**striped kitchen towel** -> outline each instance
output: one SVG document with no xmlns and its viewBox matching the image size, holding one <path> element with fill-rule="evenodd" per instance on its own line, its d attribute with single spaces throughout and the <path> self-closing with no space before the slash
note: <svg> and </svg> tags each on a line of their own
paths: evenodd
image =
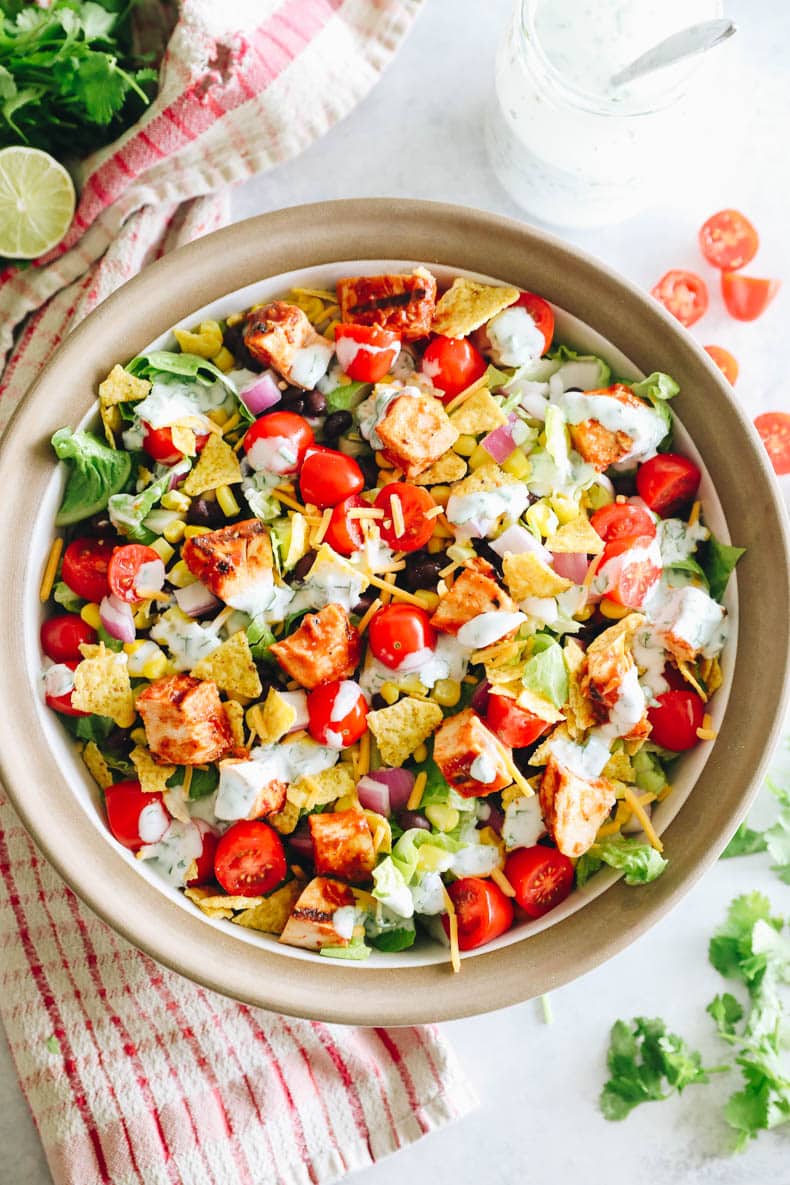
<svg viewBox="0 0 790 1185">
<path fill-rule="evenodd" d="M 434 1028 L 346 1029 L 277 1017 L 212 994 L 153 963 L 87 911 L 37 852 L 8 803 L 0 793 L 0 1011 L 21 1083 L 38 1127 L 56 1185 L 320 1185 L 379 1159 L 471 1109 L 475 1099 L 452 1053 Z M 227 186 L 294 155 L 350 110 L 375 81 L 416 15 L 420 0 L 185 0 L 164 56 L 160 94 L 144 118 L 117 143 L 86 162 L 75 221 L 63 245 L 30 268 L 0 272 L 0 356 L 7 361 L 0 388 L 0 429 L 54 348 L 107 295 L 152 259 L 227 221 Z M 168 5 L 147 5 L 148 36 L 168 28 Z M 14 347 L 12 333 L 27 318 Z"/>
</svg>

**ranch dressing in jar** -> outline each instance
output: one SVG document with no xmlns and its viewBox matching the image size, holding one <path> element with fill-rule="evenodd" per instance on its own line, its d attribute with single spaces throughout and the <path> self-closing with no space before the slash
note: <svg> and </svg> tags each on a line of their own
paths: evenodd
<svg viewBox="0 0 790 1185">
<path fill-rule="evenodd" d="M 680 145 L 694 146 L 692 121 L 698 113 L 695 92 L 713 54 L 690 58 L 621 87 L 611 87 L 611 76 L 669 35 L 701 21 L 721 15 L 721 0 L 517 0 L 513 21 L 497 56 L 494 99 L 488 113 L 487 130 L 489 153 L 494 172 L 514 200 L 542 221 L 563 226 L 590 227 L 618 221 L 637 211 L 681 175 L 676 155 Z"/>
</svg>

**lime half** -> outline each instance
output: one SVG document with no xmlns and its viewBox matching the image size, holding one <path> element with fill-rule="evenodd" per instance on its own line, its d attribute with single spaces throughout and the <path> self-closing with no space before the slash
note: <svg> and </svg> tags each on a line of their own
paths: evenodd
<svg viewBox="0 0 790 1185">
<path fill-rule="evenodd" d="M 0 255 L 14 259 L 33 259 L 45 253 L 59 243 L 69 228 L 75 209 L 75 189 L 69 173 L 59 162 L 42 150 L 24 146 L 11 146 L 0 151 Z"/>
</svg>

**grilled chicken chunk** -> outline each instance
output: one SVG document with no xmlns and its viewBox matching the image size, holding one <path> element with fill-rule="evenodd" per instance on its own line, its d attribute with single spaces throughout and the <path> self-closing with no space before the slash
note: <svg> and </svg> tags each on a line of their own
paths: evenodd
<svg viewBox="0 0 790 1185">
<path fill-rule="evenodd" d="M 388 458 L 410 478 L 417 476 L 445 454 L 457 440 L 459 432 L 451 423 L 443 406 L 439 400 L 427 395 L 413 395 L 397 398 L 390 404 L 384 417 L 377 425 L 376 430 Z"/>
<path fill-rule="evenodd" d="M 592 846 L 599 828 L 607 818 L 615 801 L 615 788 L 609 780 L 602 777 L 590 780 L 580 777 L 559 763 L 551 754 L 543 774 L 539 791 L 539 802 L 547 830 L 562 853 L 572 858 L 578 858 Z"/>
<path fill-rule="evenodd" d="M 143 720 L 149 749 L 156 759 L 164 763 L 195 765 L 216 762 L 234 746 L 228 719 L 214 682 L 200 680 L 184 673 L 156 680 L 137 697 L 136 708 Z"/>
<path fill-rule="evenodd" d="M 183 558 L 190 571 L 209 588 L 212 593 L 228 604 L 244 598 L 255 586 L 265 582 L 270 584 L 273 579 L 273 559 L 270 539 L 262 521 L 251 518 L 203 535 L 195 536 L 186 541 L 183 548 Z"/>
<path fill-rule="evenodd" d="M 309 882 L 298 899 L 279 939 L 282 943 L 310 950 L 319 950 L 325 946 L 347 946 L 350 939 L 339 932 L 335 925 L 335 915 L 338 910 L 348 907 L 354 907 L 356 900 L 354 890 L 348 885 L 336 880 L 319 876 Z"/>
<path fill-rule="evenodd" d="M 435 304 L 437 287 L 435 278 L 426 269 L 418 268 L 411 274 L 389 274 L 374 276 L 361 276 L 342 279 L 336 284 L 342 322 L 381 326 L 400 334 L 405 341 L 427 337 L 430 331 Z"/>
<path fill-rule="evenodd" d="M 448 592 L 443 596 L 431 619 L 431 623 L 437 630 L 456 635 L 463 625 L 482 613 L 501 611 L 514 612 L 518 608 L 508 594 L 493 577 L 493 568 L 484 561 L 473 561 L 473 565 L 463 569 Z"/>
<path fill-rule="evenodd" d="M 250 313 L 244 332 L 244 344 L 251 355 L 258 361 L 273 368 L 291 384 L 311 391 L 326 373 L 334 352 L 334 346 L 314 329 L 304 311 L 297 306 L 283 301 L 275 301 Z"/>
<path fill-rule="evenodd" d="M 634 442 L 628 434 L 621 430 L 613 431 L 607 428 L 597 420 L 592 419 L 569 425 L 572 445 L 585 461 L 601 472 L 626 457 L 632 449 Z M 603 399 L 616 400 L 625 405 L 642 409 L 646 407 L 645 403 L 623 385 L 619 384 L 607 389 L 587 391 L 585 395 Z"/>
<path fill-rule="evenodd" d="M 467 708 L 444 721 L 436 733 L 434 740 L 434 759 L 450 786 L 464 797 L 484 796 L 501 789 L 513 781 L 504 761 L 501 746 L 474 710 Z"/>
<path fill-rule="evenodd" d="M 351 882 L 365 882 L 369 879 L 376 862 L 376 858 L 371 831 L 366 817 L 361 810 L 347 810 L 339 812 L 314 814 L 307 816 L 314 850 L 314 865 L 317 873 L 340 877 Z"/>
<path fill-rule="evenodd" d="M 282 667 L 305 688 L 312 689 L 322 683 L 350 678 L 359 663 L 361 650 L 359 632 L 350 622 L 346 610 L 340 605 L 331 603 L 315 614 L 308 614 L 295 632 L 281 642 L 272 645 L 271 650 Z"/>
</svg>

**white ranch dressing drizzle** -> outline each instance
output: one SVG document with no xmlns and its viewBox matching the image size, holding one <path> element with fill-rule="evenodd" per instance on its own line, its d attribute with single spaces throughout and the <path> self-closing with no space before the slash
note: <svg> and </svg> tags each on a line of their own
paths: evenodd
<svg viewBox="0 0 790 1185">
<path fill-rule="evenodd" d="M 74 687 L 74 672 L 64 663 L 50 665 L 44 672 L 44 683 L 45 693 L 50 696 L 59 697 L 72 691 Z"/>
<path fill-rule="evenodd" d="M 211 654 L 221 643 L 219 638 L 195 621 L 182 618 L 180 611 L 168 610 L 150 630 L 150 638 L 166 646 L 170 652 L 174 667 L 179 671 L 190 670 L 202 659 Z"/>
<path fill-rule="evenodd" d="M 317 341 L 309 345 L 299 348 L 295 353 L 291 361 L 287 377 L 294 384 L 306 390 L 312 390 L 326 373 L 334 352 L 334 347 L 328 342 Z"/>
<path fill-rule="evenodd" d="M 251 810 L 260 791 L 273 781 L 291 783 L 303 775 L 313 775 L 334 766 L 338 759 L 338 753 L 334 748 L 307 740 L 252 749 L 249 761 L 223 761 L 219 763 L 220 779 L 215 808 L 216 818 L 229 820 L 245 818 Z"/>
<path fill-rule="evenodd" d="M 294 473 L 298 466 L 298 452 L 290 439 L 284 436 L 277 436 L 268 438 L 258 438 L 247 452 L 247 459 L 253 470 L 258 471 L 265 471 L 279 475 Z"/>
<path fill-rule="evenodd" d="M 626 737 L 645 715 L 646 708 L 645 695 L 639 683 L 637 666 L 633 665 L 627 671 L 621 682 L 615 703 L 610 710 L 608 723 L 601 728 L 601 734 L 608 737 Z"/>
<path fill-rule="evenodd" d="M 528 506 L 529 494 L 525 485 L 518 481 L 490 490 L 451 495 L 447 503 L 446 514 L 449 521 L 460 528 L 456 533 L 459 539 L 484 537 L 490 535 L 502 515 L 514 523 Z"/>
<path fill-rule="evenodd" d="M 609 739 L 602 736 L 599 729 L 593 729 L 583 746 L 560 737 L 550 743 L 550 750 L 558 763 L 581 778 L 594 780 L 600 776 L 610 757 Z"/>
<path fill-rule="evenodd" d="M 507 308 L 493 317 L 485 326 L 489 344 L 488 353 L 496 366 L 518 367 L 540 357 L 545 348 L 545 337 L 541 330 L 537 327 L 533 318 L 525 308 L 516 306 Z"/>
<path fill-rule="evenodd" d="M 339 686 L 333 702 L 329 718 L 331 723 L 339 723 L 351 712 L 358 702 L 360 691 L 359 684 L 352 680 L 342 680 Z"/>
<path fill-rule="evenodd" d="M 505 817 L 501 834 L 507 851 L 515 848 L 533 846 L 546 830 L 537 794 L 530 797 L 523 796 L 512 800 L 505 809 Z"/>
<path fill-rule="evenodd" d="M 656 455 L 657 446 L 666 435 L 667 426 L 660 414 L 647 404 L 638 406 L 622 402 L 611 396 L 572 391 L 565 391 L 554 400 L 562 408 L 568 423 L 573 425 L 593 419 L 611 432 L 621 431 L 631 438 L 632 447 L 619 463 L 643 461 Z"/>
<path fill-rule="evenodd" d="M 496 763 L 487 751 L 476 756 L 471 765 L 470 770 L 470 776 L 483 784 L 490 784 L 496 779 L 497 773 L 497 768 Z"/>
<path fill-rule="evenodd" d="M 490 611 L 479 614 L 466 623 L 458 630 L 457 639 L 460 645 L 471 650 L 481 649 L 491 645 L 517 628 L 527 619 L 523 612 Z"/>
<path fill-rule="evenodd" d="M 150 862 L 167 883 L 174 887 L 180 887 L 185 884 L 188 873 L 193 861 L 198 859 L 203 849 L 203 836 L 194 822 L 185 823 L 173 818 L 161 839 L 152 844 L 146 844 L 139 850 L 138 858 Z"/>
<path fill-rule="evenodd" d="M 361 351 L 370 356 L 376 356 L 386 353 L 393 353 L 393 358 L 390 367 L 394 364 L 400 352 L 400 344 L 397 340 L 393 345 L 378 345 L 362 342 L 357 342 L 350 337 L 342 336 L 336 342 L 335 349 L 338 361 L 344 372 L 348 372 Z"/>
</svg>

